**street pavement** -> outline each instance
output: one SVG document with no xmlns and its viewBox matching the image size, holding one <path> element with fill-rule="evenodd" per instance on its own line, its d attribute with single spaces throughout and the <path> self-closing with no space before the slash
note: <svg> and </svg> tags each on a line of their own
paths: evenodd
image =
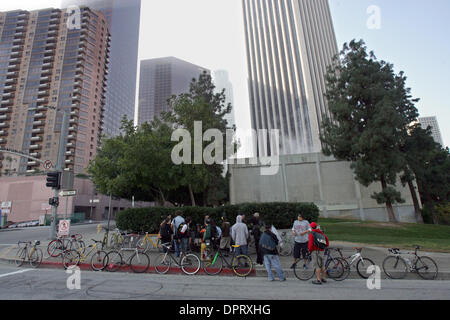
<svg viewBox="0 0 450 320">
<path fill-rule="evenodd" d="M 265 278 L 261 277 L 239 278 L 235 277 L 170 275 L 119 273 L 80 271 L 80 289 L 68 289 L 67 283 L 71 274 L 66 273 L 63 269 L 41 269 L 18 268 L 0 264 L 0 300 L 7 300 L 109 300 L 113 299 L 128 300 L 282 300 L 314 300 L 319 299 L 338 300 L 450 300 L 450 281 L 392 280 L 381 280 L 380 289 L 369 290 L 364 279 L 351 279 L 341 282 L 329 281 L 325 284 L 319 286 L 312 284 L 310 280 L 305 282 L 289 277 L 285 282 L 276 281 L 270 282 Z"/>
</svg>

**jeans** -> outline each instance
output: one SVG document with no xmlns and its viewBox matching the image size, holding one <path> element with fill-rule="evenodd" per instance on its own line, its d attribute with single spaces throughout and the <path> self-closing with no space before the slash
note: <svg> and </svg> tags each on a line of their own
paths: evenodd
<svg viewBox="0 0 450 320">
<path fill-rule="evenodd" d="M 235 255 L 237 256 L 243 254 L 243 255 L 247 255 L 248 250 L 248 246 L 246 245 L 242 245 L 236 248 L 235 249 Z"/>
<path fill-rule="evenodd" d="M 188 252 L 189 246 L 189 238 L 182 238 L 181 241 L 181 252 L 186 253 Z"/>
<path fill-rule="evenodd" d="M 285 280 L 285 276 L 283 271 L 281 267 L 278 255 L 264 255 L 264 264 L 266 268 L 268 275 L 269 280 L 271 281 L 275 280 L 271 269 L 274 268 L 277 273 L 280 280 L 283 281 Z"/>
<path fill-rule="evenodd" d="M 174 244 L 174 248 L 176 257 L 180 257 L 181 241 L 179 239 L 175 239 L 173 240 Z"/>
</svg>

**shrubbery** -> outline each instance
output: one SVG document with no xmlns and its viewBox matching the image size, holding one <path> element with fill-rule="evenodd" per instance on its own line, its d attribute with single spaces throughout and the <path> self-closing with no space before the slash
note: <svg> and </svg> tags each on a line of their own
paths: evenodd
<svg viewBox="0 0 450 320">
<path fill-rule="evenodd" d="M 219 224 L 222 217 L 225 216 L 231 224 L 235 223 L 237 214 L 245 214 L 247 223 L 255 212 L 259 212 L 263 222 L 267 224 L 273 224 L 276 228 L 281 229 L 291 228 L 299 213 L 303 214 L 306 220 L 311 221 L 317 221 L 319 214 L 319 209 L 315 204 L 311 203 L 244 203 L 246 204 L 228 205 L 214 208 L 206 207 L 185 207 L 177 208 L 155 207 L 127 209 L 118 213 L 116 217 L 116 226 L 120 229 L 135 232 L 142 232 L 157 233 L 161 222 L 170 214 L 174 217 L 175 211 L 180 210 L 185 218 L 189 216 L 193 219 L 193 224 L 203 224 L 204 218 L 207 215 Z"/>
</svg>

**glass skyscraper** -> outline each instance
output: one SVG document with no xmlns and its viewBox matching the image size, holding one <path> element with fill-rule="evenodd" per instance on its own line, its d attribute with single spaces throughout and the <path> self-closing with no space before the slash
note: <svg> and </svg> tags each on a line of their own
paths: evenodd
<svg viewBox="0 0 450 320">
<path fill-rule="evenodd" d="M 111 55 L 109 69 L 110 71 L 107 86 L 103 133 L 109 136 L 114 136 L 120 133 L 121 120 L 125 114 L 128 119 L 134 119 L 137 73 L 141 0 L 62 0 L 62 8 L 66 8 L 72 5 L 83 6 L 87 6 L 95 10 L 102 12 L 106 17 L 111 35 Z"/>
</svg>

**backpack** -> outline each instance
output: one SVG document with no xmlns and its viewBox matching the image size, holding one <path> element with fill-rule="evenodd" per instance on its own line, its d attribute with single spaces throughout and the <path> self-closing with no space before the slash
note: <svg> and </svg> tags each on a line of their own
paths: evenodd
<svg viewBox="0 0 450 320">
<path fill-rule="evenodd" d="M 214 226 L 214 228 L 209 224 L 206 228 L 204 235 L 203 240 L 209 240 L 217 237 L 217 230 Z"/>
<path fill-rule="evenodd" d="M 327 243 L 325 235 L 321 234 L 322 233 L 314 232 L 313 230 L 312 234 L 313 238 L 313 243 L 316 247 L 320 249 L 324 249 L 327 247 Z"/>
<path fill-rule="evenodd" d="M 166 224 L 165 224 L 161 227 L 160 232 L 160 234 L 161 238 L 166 239 L 170 239 L 171 233 L 170 227 Z"/>
<path fill-rule="evenodd" d="M 186 223 L 180 223 L 180 224 L 177 230 L 177 233 L 181 235 L 184 235 L 187 229 L 187 227 Z"/>
</svg>

